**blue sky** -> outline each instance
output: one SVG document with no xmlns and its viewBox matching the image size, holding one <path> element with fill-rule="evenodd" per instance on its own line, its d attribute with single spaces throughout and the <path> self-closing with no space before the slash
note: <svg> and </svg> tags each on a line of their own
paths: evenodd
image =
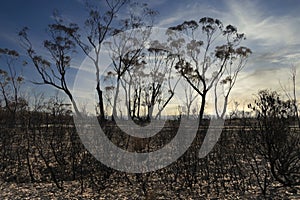
<svg viewBox="0 0 300 200">
<path fill-rule="evenodd" d="M 300 73 L 300 39 L 299 35 L 300 31 L 300 1 L 296 0 L 253 0 L 249 1 L 231 0 L 187 0 L 183 1 L 169 0 L 152 0 L 146 1 L 151 7 L 159 12 L 155 22 L 155 26 L 165 28 L 178 24 L 184 21 L 193 19 L 197 20 L 205 16 L 215 17 L 221 20 L 225 24 L 231 24 L 237 27 L 239 31 L 246 34 L 247 39 L 243 44 L 252 49 L 253 53 L 249 59 L 247 66 L 241 74 L 232 93 L 231 99 L 246 103 L 250 101 L 255 93 L 260 89 L 268 88 L 281 91 L 279 81 L 289 89 L 288 83 L 291 65 L 295 65 Z M 52 13 L 54 9 L 59 10 L 63 17 L 71 22 L 81 23 L 87 15 L 81 0 L 57 0 L 47 1 L 29 0 L 25 1 L 19 0 L 1 1 L 0 12 L 0 47 L 15 49 L 21 52 L 17 35 L 18 30 L 25 26 L 30 27 L 30 36 L 34 44 L 38 48 L 42 46 L 42 41 L 45 37 L 45 30 L 48 24 L 53 22 Z M 21 70 L 27 79 L 38 79 L 34 72 L 32 67 L 27 66 Z M 75 61 L 80 64 L 82 57 L 78 56 Z M 41 88 L 46 88 L 48 87 L 30 85 L 30 87 Z M 70 75 L 70 82 L 72 82 L 75 74 Z M 300 84 L 300 74 L 297 79 L 298 86 Z M 300 86 L 298 92 L 300 97 Z"/>
</svg>

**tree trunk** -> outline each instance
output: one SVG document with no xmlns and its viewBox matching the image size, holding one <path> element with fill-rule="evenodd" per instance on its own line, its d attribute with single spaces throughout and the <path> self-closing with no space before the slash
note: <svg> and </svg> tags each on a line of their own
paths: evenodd
<svg viewBox="0 0 300 200">
<path fill-rule="evenodd" d="M 204 112 L 206 101 L 206 92 L 205 90 L 201 96 L 201 105 L 199 113 L 199 121 L 201 124 L 201 122 L 203 118 Z"/>
<path fill-rule="evenodd" d="M 137 118 L 140 119 L 140 111 L 141 107 L 140 109 L 141 105 L 141 88 L 139 88 L 138 97 L 138 102 L 137 109 L 138 107 L 137 114 Z"/>
<path fill-rule="evenodd" d="M 100 88 L 100 84 L 98 81 L 96 88 L 98 96 L 99 104 L 100 115 L 100 119 L 101 121 L 104 120 L 105 117 L 104 114 L 103 98 L 103 93 L 101 89 Z"/>
</svg>

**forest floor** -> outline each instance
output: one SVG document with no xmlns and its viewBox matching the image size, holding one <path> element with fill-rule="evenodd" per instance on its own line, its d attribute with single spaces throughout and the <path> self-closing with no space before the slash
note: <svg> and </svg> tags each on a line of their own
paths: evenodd
<svg viewBox="0 0 300 200">
<path fill-rule="evenodd" d="M 45 139 L 37 134 L 35 140 L 29 138 L 28 140 L 31 148 L 29 152 L 31 164 L 36 182 L 30 182 L 30 178 L 27 173 L 26 164 L 26 152 L 27 140 L 24 140 L 23 134 L 7 134 L 12 137 L 7 137 L 4 150 L 10 159 L 0 160 L 8 166 L 5 172 L 0 169 L 0 200 L 30 199 L 87 199 L 120 200 L 159 200 L 170 199 L 174 200 L 235 199 L 300 199 L 300 186 L 292 188 L 286 187 L 281 187 L 275 182 L 268 186 L 267 195 L 263 196 L 261 190 L 258 185 L 263 185 L 263 177 L 258 179 L 252 178 L 253 173 L 249 166 L 249 162 L 244 162 L 243 148 L 239 148 L 245 143 L 233 142 L 232 139 L 237 137 L 239 121 L 229 127 L 210 155 L 209 162 L 199 159 L 199 181 L 191 187 L 187 187 L 190 182 L 185 179 L 187 174 L 181 172 L 187 172 L 189 168 L 184 168 L 189 162 L 185 163 L 185 159 L 190 158 L 184 156 L 170 167 L 152 173 L 148 176 L 144 176 L 140 174 L 142 178 L 137 178 L 137 174 L 132 174 L 120 173 L 114 170 L 104 181 L 104 185 L 98 184 L 106 173 L 102 170 L 106 168 L 101 165 L 86 153 L 81 144 L 77 146 L 76 140 L 72 140 L 74 145 L 73 150 L 78 150 L 78 166 L 82 162 L 86 173 L 81 174 L 83 178 L 81 179 L 80 173 L 76 171 L 76 178 L 72 179 L 72 166 L 70 160 L 70 153 L 72 149 L 67 144 L 71 138 L 68 134 L 73 129 L 70 127 L 58 129 L 62 133 L 53 136 L 53 133 L 58 130 L 48 130 L 43 135 L 51 137 Z M 62 185 L 63 189 L 59 189 L 51 179 L 48 169 L 45 166 L 37 147 L 41 148 L 47 157 L 47 162 L 52 163 L 52 166 L 61 166 L 56 163 L 62 160 L 69 164 L 63 168 L 56 168 L 58 180 L 64 180 Z M 118 131 L 113 131 L 114 126 L 111 126 L 111 135 L 112 141 L 119 145 L 123 142 L 123 145 L 129 144 L 126 149 L 133 151 L 146 148 L 135 144 L 142 144 L 142 142 L 129 140 Z M 167 130 L 152 140 L 153 150 L 162 146 L 173 138 L 177 131 Z M 223 179 L 219 182 L 218 176 L 225 173 L 217 170 L 224 170 L 230 175 L 235 174 L 237 166 L 231 163 L 232 154 L 239 163 L 240 172 L 243 176 L 231 180 Z M 51 149 L 50 141 L 57 141 L 56 147 L 60 147 Z M 18 164 L 18 156 L 21 156 L 21 165 Z M 210 183 L 205 176 L 210 173 Z M 242 185 L 238 181 L 248 179 Z M 176 124 L 171 124 L 170 127 L 176 129 Z M 191 152 L 196 152 L 196 150 L 191 148 Z M 53 154 L 62 156 L 57 158 Z M 235 188 L 244 188 L 242 191 Z M 6 133 L 12 133 L 9 129 Z M 21 173 L 19 177 L 16 172 Z M 220 176 L 224 178 L 228 176 Z M 215 171 L 207 170 L 211 169 Z"/>
<path fill-rule="evenodd" d="M 121 200 L 139 200 L 154 199 L 174 199 L 172 200 L 182 199 L 222 199 L 291 199 L 295 200 L 300 199 L 300 188 L 283 188 L 274 190 L 274 188 L 270 190 L 270 194 L 264 197 L 258 192 L 256 194 L 255 190 L 244 193 L 236 191 L 221 195 L 216 195 L 208 193 L 202 194 L 196 191 L 196 188 L 192 190 L 188 189 L 179 189 L 176 191 L 171 191 L 163 187 L 157 187 L 154 189 L 149 188 L 148 195 L 145 195 L 141 189 L 140 185 L 131 185 L 125 182 L 119 182 L 111 185 L 102 190 L 98 191 L 91 188 L 86 188 L 82 192 L 80 182 L 76 181 L 66 181 L 63 186 L 65 186 L 63 190 L 58 189 L 53 183 L 22 183 L 0 182 L 0 200 L 21 199 L 80 199 Z"/>
</svg>

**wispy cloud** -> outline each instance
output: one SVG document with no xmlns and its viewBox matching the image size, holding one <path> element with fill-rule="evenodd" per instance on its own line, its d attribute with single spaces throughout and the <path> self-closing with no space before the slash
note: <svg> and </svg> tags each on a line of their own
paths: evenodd
<svg viewBox="0 0 300 200">
<path fill-rule="evenodd" d="M 257 1 L 239 1 L 229 0 L 225 2 L 229 10 L 224 15 L 225 20 L 238 26 L 239 30 L 246 33 L 250 41 L 256 40 L 260 42 L 260 45 L 267 46 L 282 45 L 287 45 L 300 44 L 300 40 L 298 36 L 297 36 L 300 30 L 300 27 L 294 25 L 300 23 L 299 18 L 292 17 L 287 14 L 283 16 L 267 15 L 266 9 L 264 11 Z"/>
<path fill-rule="evenodd" d="M 182 23 L 185 20 L 190 20 L 192 19 L 197 20 L 203 17 L 207 16 L 216 17 L 220 17 L 222 11 L 214 7 L 207 4 L 204 4 L 198 1 L 187 3 L 184 1 L 179 2 L 181 3 L 176 3 L 178 4 L 174 10 L 173 10 L 166 8 L 167 11 L 161 16 L 161 20 L 158 24 L 158 26 L 165 28 L 167 28 L 174 25 L 178 23 Z"/>
<path fill-rule="evenodd" d="M 298 34 L 300 31 L 300 26 L 296 26 L 296 24 L 300 24 L 300 18 L 296 18 L 288 13 L 282 16 L 266 14 L 265 7 L 261 6 L 262 2 L 254 1 L 245 1 L 227 0 L 222 2 L 226 6 L 222 7 L 216 7 L 200 2 L 191 3 L 184 5 L 182 4 L 178 5 L 178 8 L 168 15 L 163 17 L 158 26 L 167 27 L 179 23 L 185 20 L 193 19 L 197 19 L 201 17 L 208 16 L 219 18 L 226 24 L 231 24 L 237 27 L 239 31 L 245 33 L 248 39 L 243 43 L 249 47 L 254 51 L 254 55 L 259 54 L 272 54 L 272 57 L 279 56 L 287 58 L 295 57 L 299 52 L 300 38 Z M 288 54 L 293 55 L 289 57 Z"/>
<path fill-rule="evenodd" d="M 15 34 L 7 33 L 9 32 L 2 32 L 4 31 L 0 32 L 0 36 L 1 40 L 6 42 L 6 43 L 14 46 L 15 47 L 19 47 L 20 44 L 17 35 L 17 30 Z M 4 48 L 4 46 L 1 47 Z"/>
</svg>

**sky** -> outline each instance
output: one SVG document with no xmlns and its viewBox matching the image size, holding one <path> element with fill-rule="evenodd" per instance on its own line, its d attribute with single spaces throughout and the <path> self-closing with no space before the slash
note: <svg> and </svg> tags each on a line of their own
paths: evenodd
<svg viewBox="0 0 300 200">
<path fill-rule="evenodd" d="M 243 45 L 249 47 L 253 53 L 249 58 L 246 67 L 241 73 L 233 90 L 231 96 L 231 102 L 239 101 L 242 107 L 253 100 L 255 94 L 261 89 L 271 89 L 282 92 L 281 84 L 288 89 L 287 90 L 291 89 L 290 78 L 290 71 L 292 66 L 296 67 L 298 74 L 300 73 L 300 39 L 299 35 L 300 31 L 300 1 L 296 0 L 248 0 L 243 1 L 237 0 L 187 0 L 183 1 L 175 0 L 152 0 L 150 1 L 145 1 L 150 7 L 159 12 L 155 20 L 154 27 L 167 28 L 179 24 L 186 20 L 198 20 L 203 17 L 207 16 L 220 19 L 225 24 L 231 24 L 237 27 L 238 31 L 246 34 L 247 40 L 243 42 Z M 42 42 L 46 35 L 45 30 L 48 24 L 53 22 L 52 12 L 57 9 L 67 21 L 81 24 L 87 15 L 82 0 L 57 0 L 47 1 L 29 0 L 25 1 L 19 0 L 1 1 L 0 12 L 0 48 L 16 49 L 22 54 L 24 53 L 20 47 L 17 33 L 22 27 L 26 26 L 30 29 L 29 33 L 33 43 L 37 49 L 42 47 Z M 24 75 L 26 80 L 40 80 L 32 66 L 29 65 L 18 69 Z M 36 85 L 28 83 L 26 86 L 29 91 L 35 90 L 50 91 L 50 87 Z M 74 59 L 78 66 L 83 61 L 84 57 L 79 55 Z M 72 85 L 76 72 L 76 70 L 69 75 L 69 80 Z M 300 82 L 300 74 L 297 77 L 297 86 Z M 297 93 L 300 99 L 300 87 L 298 87 Z"/>
</svg>

